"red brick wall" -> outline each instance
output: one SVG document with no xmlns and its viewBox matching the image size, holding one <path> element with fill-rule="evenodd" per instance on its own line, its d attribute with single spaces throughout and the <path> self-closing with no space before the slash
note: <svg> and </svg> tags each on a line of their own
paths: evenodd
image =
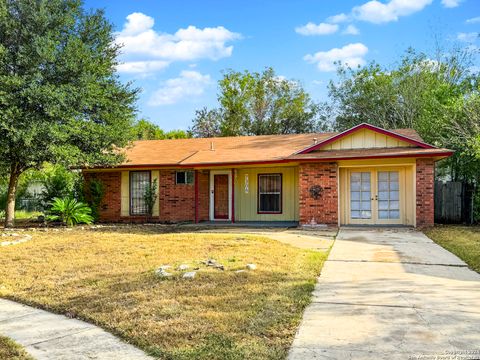
<svg viewBox="0 0 480 360">
<path fill-rule="evenodd" d="M 121 210 L 121 172 L 105 172 L 89 173 L 91 172 L 84 173 L 86 196 L 88 200 L 89 197 L 88 184 L 91 179 L 96 179 L 100 181 L 104 184 L 104 196 L 100 205 L 99 213 L 100 217 L 99 221 L 119 221 Z"/>
<path fill-rule="evenodd" d="M 170 222 L 195 221 L 195 188 L 194 184 L 176 184 L 175 173 L 176 175 L 176 170 L 160 170 L 159 183 L 160 220 L 162 222 Z"/>
<path fill-rule="evenodd" d="M 435 164 L 433 159 L 417 159 L 416 162 L 416 223 L 417 227 L 425 227 L 434 225 L 434 180 Z"/>
<path fill-rule="evenodd" d="M 300 164 L 299 169 L 299 216 L 300 224 L 309 224 L 312 218 L 319 224 L 323 224 L 338 225 L 338 200 L 337 177 L 337 167 L 336 163 L 309 163 L 307 164 Z M 314 185 L 320 185 L 323 189 L 321 196 L 317 200 L 311 197 L 309 189 Z"/>
</svg>

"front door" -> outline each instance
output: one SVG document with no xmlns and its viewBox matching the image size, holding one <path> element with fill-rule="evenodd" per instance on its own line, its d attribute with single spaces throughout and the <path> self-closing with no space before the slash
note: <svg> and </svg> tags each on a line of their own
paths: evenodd
<svg viewBox="0 0 480 360">
<path fill-rule="evenodd" d="M 214 174 L 213 177 L 213 188 L 214 219 L 220 219 L 224 220 L 229 219 L 229 174 Z"/>
<path fill-rule="evenodd" d="M 348 215 L 350 224 L 403 224 L 403 204 L 401 190 L 401 179 L 404 172 L 400 169 L 380 169 L 351 169 L 348 173 L 348 192 L 349 204 Z"/>
</svg>

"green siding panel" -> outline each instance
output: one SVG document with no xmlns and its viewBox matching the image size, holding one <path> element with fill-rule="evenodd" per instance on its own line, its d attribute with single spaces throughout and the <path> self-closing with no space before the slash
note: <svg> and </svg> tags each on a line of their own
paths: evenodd
<svg viewBox="0 0 480 360">
<path fill-rule="evenodd" d="M 298 221 L 299 218 L 298 213 L 299 202 L 298 195 L 298 167 L 267 167 L 265 168 L 251 168 L 237 169 L 235 173 L 235 219 L 238 221 Z M 258 174 L 267 174 L 270 173 L 282 173 L 282 214 L 257 214 L 258 188 Z"/>
</svg>

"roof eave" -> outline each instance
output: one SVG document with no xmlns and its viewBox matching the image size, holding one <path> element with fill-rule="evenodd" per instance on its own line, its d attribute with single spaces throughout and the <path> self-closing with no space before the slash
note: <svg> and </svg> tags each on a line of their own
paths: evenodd
<svg viewBox="0 0 480 360">
<path fill-rule="evenodd" d="M 293 157 L 271 160 L 246 161 L 234 162 L 207 163 L 175 164 L 123 164 L 116 167 L 99 167 L 82 169 L 85 170 L 118 169 L 153 168 L 204 168 L 215 167 L 257 165 L 267 164 L 290 163 L 315 162 L 322 162 L 344 160 L 376 159 L 389 158 L 417 158 L 422 157 L 433 158 L 437 161 L 450 156 L 454 153 L 454 151 L 445 149 L 441 151 L 433 153 L 405 154 L 382 154 L 370 155 L 348 156 L 336 156 L 320 158 L 297 158 Z"/>
</svg>

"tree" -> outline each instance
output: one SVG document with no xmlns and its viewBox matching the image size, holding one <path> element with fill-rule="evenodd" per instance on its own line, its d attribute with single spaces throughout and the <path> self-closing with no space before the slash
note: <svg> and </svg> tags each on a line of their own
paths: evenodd
<svg viewBox="0 0 480 360">
<path fill-rule="evenodd" d="M 277 76 L 272 68 L 267 68 L 262 73 L 245 71 L 241 72 L 230 70 L 225 72 L 218 84 L 219 88 L 218 102 L 220 107 L 210 111 L 205 108 L 197 111 L 191 130 L 194 136 L 200 137 L 207 136 L 226 136 L 280 134 L 313 132 L 325 126 L 324 118 L 319 117 L 321 106 L 313 102 L 308 94 L 303 88 L 300 83 Z"/>
<path fill-rule="evenodd" d="M 451 124 L 452 116 L 459 115 L 466 99 L 476 92 L 474 84 L 478 81 L 478 74 L 471 74 L 469 69 L 472 64 L 470 60 L 474 54 L 467 49 L 454 49 L 447 55 L 437 53 L 437 58 L 433 59 L 422 53 L 409 49 L 402 58 L 399 64 L 391 68 L 386 68 L 374 63 L 359 69 L 338 68 L 339 83 L 331 81 L 329 85 L 329 94 L 336 112 L 335 127 L 339 130 L 345 130 L 364 121 L 385 128 L 415 128 L 427 142 L 445 146 L 452 137 Z"/>
<path fill-rule="evenodd" d="M 471 73 L 472 62 L 478 50 L 455 48 L 448 51 L 437 51 L 435 56 L 430 57 L 426 54 L 409 49 L 396 66 L 389 68 L 384 68 L 374 62 L 360 69 L 338 68 L 339 83 L 330 82 L 329 93 L 336 113 L 335 126 L 338 130 L 344 130 L 360 123 L 367 122 L 385 128 L 414 128 L 426 142 L 456 150 L 455 155 L 443 162 L 443 167 L 447 168 L 452 180 L 463 180 L 469 182 L 480 183 L 480 154 L 478 150 L 478 143 L 480 127 L 478 120 L 479 99 L 479 73 Z"/>
<path fill-rule="evenodd" d="M 127 145 L 129 138 L 129 129 L 134 119 L 137 90 L 131 88 L 131 84 L 121 84 L 115 71 L 120 47 L 115 44 L 112 25 L 106 20 L 102 11 L 84 12 L 82 0 L 0 0 L 0 167 L 7 167 L 9 175 L 5 226 L 13 227 L 16 189 L 19 177 L 27 169 L 40 167 L 43 162 L 61 163 L 68 166 L 89 166 L 115 164 L 122 160 L 122 155 L 117 149 Z"/>
<path fill-rule="evenodd" d="M 193 121 L 193 125 L 190 131 L 194 136 L 199 137 L 212 137 L 221 136 L 220 125 L 222 121 L 222 115 L 218 109 L 209 110 L 205 107 L 201 109 L 196 111 L 195 119 Z"/>
<path fill-rule="evenodd" d="M 162 130 L 159 126 L 144 119 L 141 119 L 135 123 L 132 128 L 132 135 L 133 139 L 138 140 L 152 140 L 175 139 L 181 139 L 188 138 L 189 134 L 183 130 L 173 130 L 166 132 Z"/>
</svg>

